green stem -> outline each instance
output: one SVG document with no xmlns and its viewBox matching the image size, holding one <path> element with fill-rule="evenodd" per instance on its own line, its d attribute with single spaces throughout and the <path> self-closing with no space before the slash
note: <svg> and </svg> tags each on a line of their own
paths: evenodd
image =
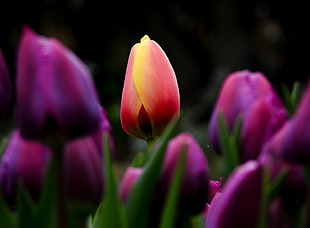
<svg viewBox="0 0 310 228">
<path fill-rule="evenodd" d="M 153 138 L 149 139 L 146 140 L 147 146 L 147 150 L 149 154 L 151 150 L 153 145 L 156 140 Z"/>
<path fill-rule="evenodd" d="M 67 209 L 65 193 L 64 171 L 64 167 L 63 154 L 64 143 L 62 142 L 56 143 L 58 142 L 51 144 L 50 145 L 53 150 L 52 163 L 52 169 L 54 180 L 55 202 L 54 200 L 55 205 L 54 209 L 56 210 L 55 214 L 57 219 L 57 228 L 67 228 Z"/>
<path fill-rule="evenodd" d="M 264 228 L 266 227 L 267 213 L 269 200 L 270 190 L 270 175 L 269 170 L 265 168 L 264 170 L 263 168 L 262 186 L 262 192 L 260 210 L 259 219 L 258 228 Z"/>
</svg>

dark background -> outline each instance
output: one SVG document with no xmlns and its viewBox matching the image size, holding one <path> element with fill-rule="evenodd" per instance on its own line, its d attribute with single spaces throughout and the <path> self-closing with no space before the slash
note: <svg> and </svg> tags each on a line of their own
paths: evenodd
<svg viewBox="0 0 310 228">
<path fill-rule="evenodd" d="M 310 46 L 309 25 L 309 8 L 306 1 L 265 1 L 261 0 L 251 1 L 232 0 L 206 1 L 154 1 L 150 3 L 143 1 L 130 1 L 60 0 L 30 1 L 13 0 L 0 2 L 0 46 L 7 61 L 13 82 L 15 79 L 16 53 L 22 25 L 26 24 L 40 34 L 57 38 L 76 53 L 90 68 L 103 105 L 107 109 L 114 132 L 119 159 L 127 158 L 131 151 L 142 148 L 141 141 L 133 139 L 125 134 L 121 128 L 119 118 L 119 106 L 128 56 L 131 48 L 143 35 L 147 34 L 161 46 L 169 58 L 176 73 L 180 88 L 182 115 L 180 130 L 192 132 L 203 147 L 207 145 L 207 125 L 214 102 L 220 85 L 225 77 L 233 71 L 247 69 L 253 71 L 260 71 L 264 73 L 281 95 L 281 87 L 283 83 L 291 87 L 294 81 L 300 81 L 304 86 L 308 79 L 310 70 L 309 61 Z"/>
</svg>

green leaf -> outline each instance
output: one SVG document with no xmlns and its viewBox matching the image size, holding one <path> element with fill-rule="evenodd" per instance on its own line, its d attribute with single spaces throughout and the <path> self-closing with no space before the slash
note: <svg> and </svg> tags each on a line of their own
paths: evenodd
<svg viewBox="0 0 310 228">
<path fill-rule="evenodd" d="M 166 146 L 177 124 L 177 119 L 173 119 L 167 127 L 164 132 L 159 141 L 159 145 L 157 146 L 155 151 L 153 151 L 148 160 L 145 166 L 144 171 L 133 188 L 130 194 L 126 204 L 126 211 L 128 218 L 128 222 L 129 228 L 145 228 L 147 225 L 149 209 L 150 204 L 153 191 L 160 173 L 163 159 L 164 158 Z"/>
<path fill-rule="evenodd" d="M 283 84 L 282 87 L 283 94 L 284 98 L 284 102 L 287 109 L 290 115 L 292 116 L 295 112 L 298 106 L 300 98 L 301 93 L 300 90 L 300 86 L 299 82 L 295 82 L 293 86 L 292 90 L 291 92 L 287 86 L 288 85 Z"/>
<path fill-rule="evenodd" d="M 6 137 L 5 137 L 1 139 L 0 146 L 0 158 L 1 158 L 5 148 L 8 142 L 8 138 Z"/>
<path fill-rule="evenodd" d="M 218 117 L 219 136 L 220 146 L 222 152 L 224 157 L 225 166 L 226 170 L 225 171 L 225 176 L 228 177 L 233 170 L 240 164 L 239 151 L 240 131 L 241 133 L 242 119 L 239 117 L 237 117 L 232 134 L 230 131 L 228 127 L 228 125 L 224 116 L 221 112 Z"/>
<path fill-rule="evenodd" d="M 55 165 L 53 160 L 51 160 L 47 169 L 44 181 L 40 198 L 37 208 L 36 215 L 36 222 L 38 227 L 52 228 L 56 228 L 56 212 L 55 191 L 56 180 L 55 175 L 56 175 L 54 171 L 56 166 Z"/>
<path fill-rule="evenodd" d="M 132 164 L 133 167 L 142 167 L 144 164 L 146 160 L 145 155 L 143 152 L 138 152 L 133 161 Z"/>
<path fill-rule="evenodd" d="M 1 194 L 0 197 L 0 227 L 10 228 L 14 228 L 16 227 L 16 223 L 15 216 L 8 208 L 6 204 L 2 198 Z"/>
<path fill-rule="evenodd" d="M 160 228 L 170 228 L 174 227 L 177 210 L 178 199 L 179 197 L 180 188 L 182 181 L 183 174 L 185 163 L 186 158 L 187 146 L 183 146 L 182 148 L 181 155 L 178 162 L 174 175 L 174 176 L 168 195 L 164 208 L 162 212 L 162 219 L 160 224 Z"/>
<path fill-rule="evenodd" d="M 28 192 L 25 187 L 21 184 L 19 184 L 18 189 L 17 201 L 18 221 L 18 228 L 33 228 L 38 226 L 35 226 L 35 205 L 32 200 Z"/>
<path fill-rule="evenodd" d="M 105 193 L 102 204 L 99 207 L 95 215 L 94 219 L 93 228 L 104 228 L 108 227 L 127 228 L 127 222 L 124 209 L 121 204 L 119 197 L 118 190 L 113 169 L 111 162 L 108 135 L 104 133 L 104 162 L 105 172 L 106 186 Z"/>
<path fill-rule="evenodd" d="M 272 182 L 269 187 L 268 193 L 268 197 L 269 201 L 270 201 L 276 197 L 281 189 L 281 186 L 282 188 L 284 182 L 287 175 L 288 169 L 285 168 L 281 170 L 276 177 Z"/>
<path fill-rule="evenodd" d="M 205 228 L 205 220 L 203 215 L 202 214 L 198 214 L 200 215 L 193 217 L 191 221 L 192 225 L 192 227 L 197 228 Z"/>
</svg>

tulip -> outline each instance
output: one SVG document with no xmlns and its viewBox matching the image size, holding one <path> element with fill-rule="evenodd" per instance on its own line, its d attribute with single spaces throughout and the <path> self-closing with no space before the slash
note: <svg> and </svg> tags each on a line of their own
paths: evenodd
<svg viewBox="0 0 310 228">
<path fill-rule="evenodd" d="M 0 167 L 0 189 L 3 196 L 10 205 L 14 207 L 17 190 L 17 183 L 22 183 L 29 192 L 33 199 L 37 200 L 39 197 L 51 155 L 51 150 L 46 146 L 42 144 L 34 142 L 30 142 L 23 139 L 20 134 L 19 130 L 14 130 L 10 137 L 8 144 L 5 150 L 1 160 Z"/>
<path fill-rule="evenodd" d="M 310 121 L 309 123 L 310 110 L 309 106 L 310 100 L 310 82 L 307 88 L 297 109 L 295 114 L 291 120 L 290 119 L 290 124 L 284 136 L 283 143 L 281 149 L 281 153 L 283 157 L 286 161 L 306 165 L 310 165 L 310 152 L 309 154 L 310 148 Z"/>
<path fill-rule="evenodd" d="M 146 35 L 142 38 L 140 43 L 134 45 L 130 53 L 127 67 L 122 95 L 120 115 L 122 127 L 126 133 L 132 136 L 143 139 L 151 139 L 161 135 L 162 131 L 173 118 L 179 117 L 180 109 L 180 102 L 178 85 L 174 71 L 167 57 L 164 52 L 158 44 Z"/>
<path fill-rule="evenodd" d="M 133 188 L 136 182 L 140 176 L 143 172 L 143 168 L 135 167 L 128 167 L 125 172 L 120 184 L 119 191 L 122 202 L 125 203 L 127 200 L 131 191 Z"/>
<path fill-rule="evenodd" d="M 216 194 L 221 192 L 222 184 L 222 179 L 218 181 L 209 180 L 209 193 L 208 202 L 211 203 Z"/>
<path fill-rule="evenodd" d="M 306 198 L 308 186 L 307 183 L 307 179 L 303 171 L 302 167 L 296 164 L 289 163 L 284 160 L 281 155 L 281 148 L 284 143 L 284 137 L 286 133 L 289 128 L 290 124 L 288 121 L 264 146 L 261 154 L 258 159 L 262 163 L 264 167 L 268 168 L 273 182 L 281 173 L 281 172 L 285 172 L 285 176 L 279 194 L 281 198 L 282 204 L 286 205 L 286 209 L 294 208 L 292 209 L 296 212 L 301 206 L 304 202 Z"/>
<path fill-rule="evenodd" d="M 72 52 L 62 45 L 58 40 L 37 35 L 27 27 L 24 26 L 18 52 L 17 79 L 17 122 L 22 136 L 27 139 L 32 140 L 44 140 L 45 136 L 56 133 L 61 133 L 66 139 L 73 139 L 94 133 L 98 128 L 100 120 L 100 107 L 98 97 L 88 69 L 84 63 Z"/>
<path fill-rule="evenodd" d="M 229 75 L 224 82 L 220 90 L 218 98 L 209 123 L 209 136 L 210 142 L 214 147 L 217 152 L 221 152 L 219 141 L 218 118 L 221 113 L 228 126 L 229 131 L 232 131 L 238 118 L 241 118 L 242 122 L 241 132 L 240 155 L 241 162 L 256 158 L 260 151 L 261 145 L 271 137 L 283 124 L 287 117 L 287 113 L 284 106 L 277 95 L 269 82 L 263 74 L 258 72 L 254 73 L 246 70 L 235 72 Z"/>
<path fill-rule="evenodd" d="M 68 199 L 91 203 L 98 206 L 102 198 L 104 190 L 103 161 L 103 150 L 104 152 L 103 134 L 108 134 L 109 138 L 109 147 L 111 155 L 115 156 L 115 147 L 112 133 L 112 129 L 107 114 L 106 110 L 102 107 L 102 114 L 99 129 L 93 134 L 89 136 L 70 141 L 65 145 L 64 152 L 65 181 Z"/>
<path fill-rule="evenodd" d="M 3 55 L 1 49 L 0 52 L 0 120 L 7 118 L 9 113 L 10 113 L 13 100 L 12 86 L 10 77 L 6 62 Z"/>
<path fill-rule="evenodd" d="M 92 203 L 92 204 L 99 205 L 101 199 L 103 194 L 104 180 L 103 176 L 102 157 L 102 153 L 99 149 L 95 141 L 92 137 L 87 137 L 71 141 L 65 145 L 64 152 L 65 181 L 65 188 L 67 193 L 67 197 L 72 200 L 76 201 Z"/>
<path fill-rule="evenodd" d="M 241 143 L 240 147 L 241 153 L 241 161 L 244 162 L 251 159 L 256 159 L 259 155 L 261 151 L 262 146 L 281 128 L 286 121 L 288 117 L 287 111 L 282 103 L 276 94 L 273 92 L 268 96 L 264 97 L 255 102 L 249 110 L 245 113 L 242 125 L 241 136 Z"/>
<path fill-rule="evenodd" d="M 175 175 L 175 171 L 182 151 L 185 150 L 186 154 L 186 159 L 183 174 L 180 190 L 180 193 L 178 207 L 184 214 L 193 215 L 200 213 L 204 210 L 205 206 L 208 201 L 209 187 L 209 181 L 208 162 L 201 148 L 192 135 L 188 133 L 183 133 L 170 140 L 169 144 L 168 144 L 159 183 L 160 188 L 163 195 L 167 196 L 172 181 Z"/>
<path fill-rule="evenodd" d="M 214 199 L 208 211 L 206 221 L 206 227 L 214 228 L 231 227 L 229 228 L 252 227 L 257 227 L 260 212 L 262 192 L 262 184 L 263 170 L 261 165 L 257 161 L 251 160 L 236 168 L 225 184 L 220 195 Z"/>
</svg>

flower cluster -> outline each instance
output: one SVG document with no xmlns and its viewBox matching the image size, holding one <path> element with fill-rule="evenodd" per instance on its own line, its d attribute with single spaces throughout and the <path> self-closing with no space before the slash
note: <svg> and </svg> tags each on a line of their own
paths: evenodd
<svg viewBox="0 0 310 228">
<path fill-rule="evenodd" d="M 118 181 L 115 176 L 113 164 L 116 150 L 107 111 L 100 103 L 89 69 L 76 55 L 56 39 L 40 36 L 26 26 L 22 30 L 17 56 L 16 97 L 13 93 L 13 87 L 4 57 L 0 51 L 0 121 L 4 125 L 16 103 L 16 123 L 7 138 L 3 137 L 0 165 L 0 227 L 69 227 L 166 228 L 179 227 L 194 228 L 287 227 L 310 226 L 310 199 L 309 174 L 310 126 L 309 121 L 310 83 L 298 103 L 297 88 L 282 99 L 263 73 L 246 70 L 233 72 L 227 76 L 221 87 L 204 137 L 222 161 L 226 171 L 211 179 L 208 155 L 190 132 L 183 132 L 173 135 L 180 117 L 180 98 L 177 77 L 167 56 L 160 46 L 146 35 L 131 49 L 126 70 L 120 106 L 120 122 L 123 129 L 129 136 L 145 140 L 148 148 L 137 155 Z M 287 108 L 287 104 L 297 104 L 293 110 Z"/>
</svg>

